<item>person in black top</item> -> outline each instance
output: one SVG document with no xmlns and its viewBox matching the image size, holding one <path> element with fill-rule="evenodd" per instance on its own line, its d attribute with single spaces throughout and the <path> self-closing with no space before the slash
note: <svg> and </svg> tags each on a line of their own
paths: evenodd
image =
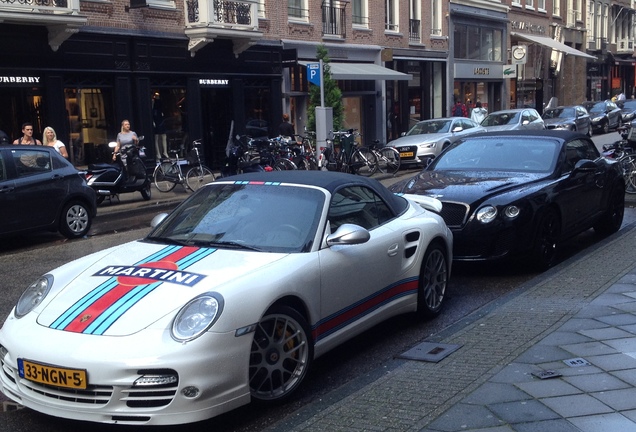
<svg viewBox="0 0 636 432">
<path fill-rule="evenodd" d="M 283 121 L 279 126 L 279 134 L 282 136 L 291 136 L 295 135 L 295 133 L 294 126 L 290 123 L 289 122 L 289 115 L 287 114 L 283 114 Z"/>
</svg>

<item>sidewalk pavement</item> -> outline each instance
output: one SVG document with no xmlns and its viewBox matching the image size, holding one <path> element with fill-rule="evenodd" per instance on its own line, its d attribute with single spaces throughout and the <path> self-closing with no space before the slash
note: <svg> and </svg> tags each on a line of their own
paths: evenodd
<svg viewBox="0 0 636 432">
<path fill-rule="evenodd" d="M 435 361 L 437 354 L 446 350 L 449 355 L 436 362 L 397 358 L 376 372 L 360 378 L 295 413 L 267 430 L 272 431 L 387 431 L 575 432 L 636 432 L 636 252 L 636 223 L 528 282 L 512 293 L 482 308 L 408 352 L 421 351 Z"/>
</svg>

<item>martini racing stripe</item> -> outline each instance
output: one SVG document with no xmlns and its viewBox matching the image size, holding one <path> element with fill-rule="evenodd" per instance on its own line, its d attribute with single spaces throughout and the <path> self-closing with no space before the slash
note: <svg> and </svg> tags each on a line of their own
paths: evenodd
<svg viewBox="0 0 636 432">
<path fill-rule="evenodd" d="M 312 335 L 315 341 L 319 341 L 340 329 L 365 316 L 382 306 L 391 302 L 399 298 L 417 293 L 419 282 L 419 277 L 412 277 L 395 283 L 351 305 L 324 318 L 317 323 L 312 330 Z"/>
<path fill-rule="evenodd" d="M 145 283 L 130 284 L 130 280 L 137 280 L 132 276 L 112 276 L 80 299 L 51 324 L 50 328 L 82 333 L 103 334 L 112 324 L 146 295 L 162 284 L 162 280 L 153 281 Z M 216 251 L 216 249 L 178 246 L 168 246 L 136 263 L 134 266 L 147 265 L 153 269 L 152 264 L 156 264 L 158 268 L 171 264 L 178 269 L 182 270 L 192 265 Z M 122 284 L 122 278 L 126 283 Z"/>
</svg>

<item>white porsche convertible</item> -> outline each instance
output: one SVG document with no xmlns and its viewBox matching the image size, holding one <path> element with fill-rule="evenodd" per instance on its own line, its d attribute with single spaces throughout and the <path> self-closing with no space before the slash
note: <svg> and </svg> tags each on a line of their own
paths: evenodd
<svg viewBox="0 0 636 432">
<path fill-rule="evenodd" d="M 396 196 L 375 180 L 342 173 L 290 171 L 242 175 L 224 179 L 201 188 L 169 215 L 155 218 L 154 228 L 146 238 L 86 256 L 43 275 L 26 289 L 0 331 L 0 388 L 7 397 L 31 409 L 54 416 L 96 422 L 141 425 L 175 424 L 193 422 L 219 415 L 256 399 L 265 403 L 284 400 L 301 384 L 314 358 L 397 313 L 417 312 L 431 318 L 441 311 L 451 271 L 452 235 L 440 216 L 441 202 L 422 196 Z"/>
</svg>

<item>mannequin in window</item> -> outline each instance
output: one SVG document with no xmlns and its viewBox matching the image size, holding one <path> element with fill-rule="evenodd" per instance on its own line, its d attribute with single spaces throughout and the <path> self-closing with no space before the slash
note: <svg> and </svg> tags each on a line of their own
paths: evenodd
<svg viewBox="0 0 636 432">
<path fill-rule="evenodd" d="M 157 162 L 162 158 L 168 158 L 167 139 L 164 121 L 164 115 L 161 100 L 159 95 L 156 95 L 153 99 L 153 107 L 152 111 L 153 119 L 153 129 L 155 140 L 155 148 L 156 152 L 155 155 Z"/>
</svg>

